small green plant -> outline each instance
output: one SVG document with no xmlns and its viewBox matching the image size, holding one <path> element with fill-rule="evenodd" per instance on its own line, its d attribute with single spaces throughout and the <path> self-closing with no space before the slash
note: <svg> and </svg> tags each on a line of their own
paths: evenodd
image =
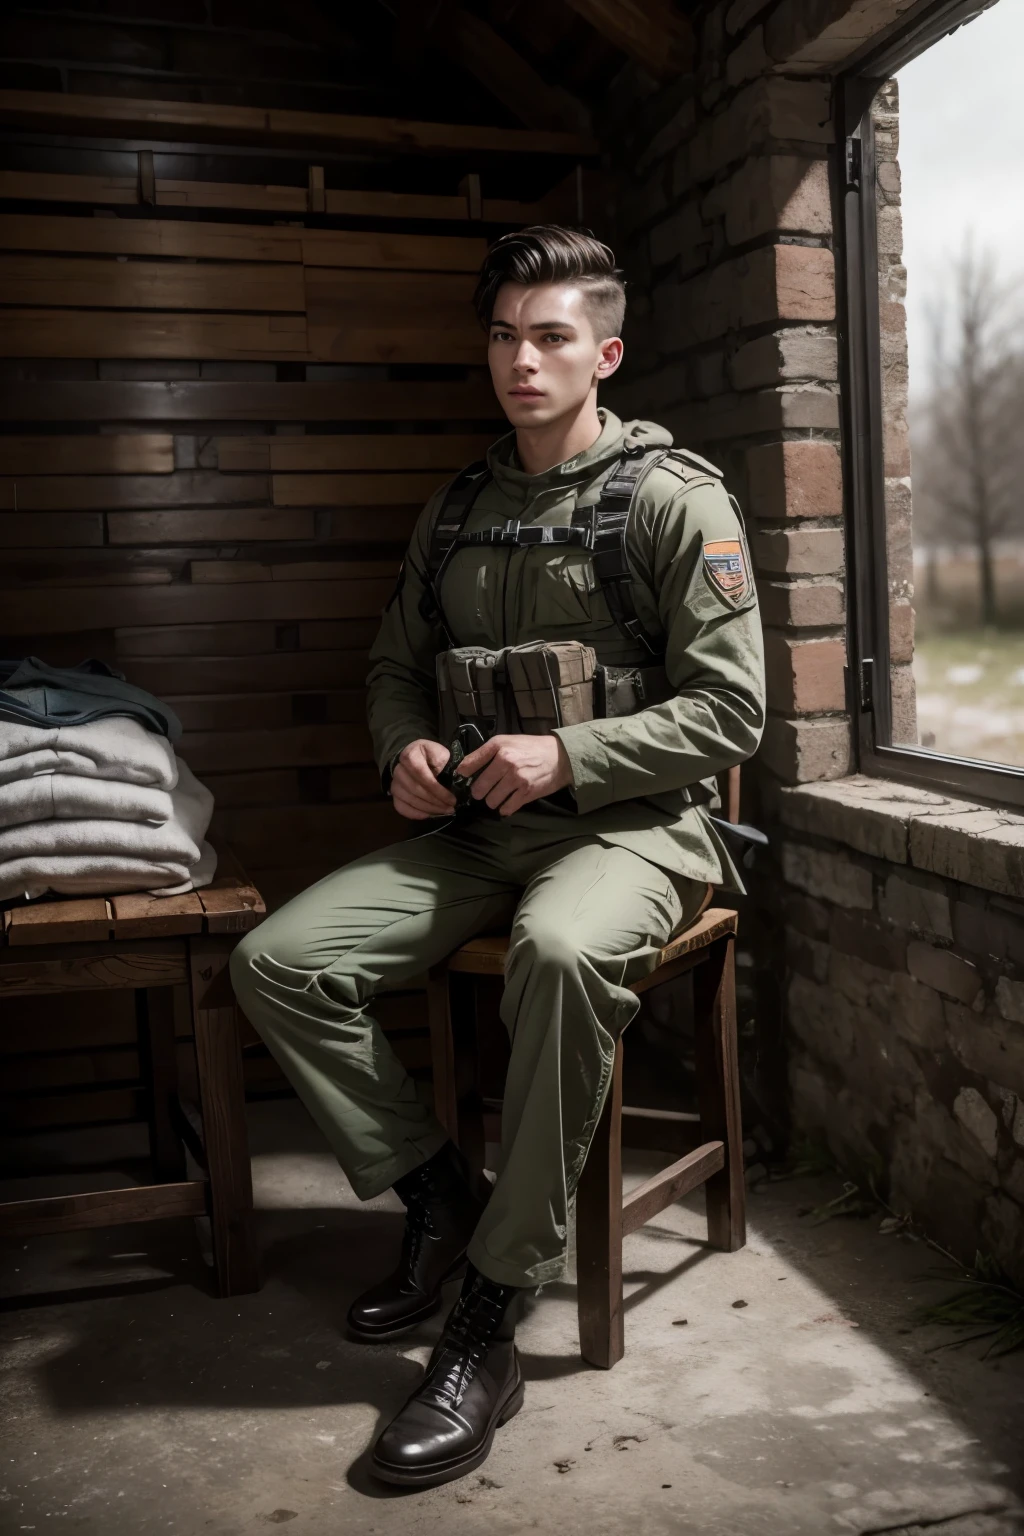
<svg viewBox="0 0 1024 1536">
<path fill-rule="evenodd" d="M 921 1228 L 910 1213 L 896 1212 L 879 1193 L 885 1163 L 877 1157 L 866 1167 L 863 1185 L 845 1179 L 841 1194 L 815 1207 L 804 1207 L 798 1212 L 816 1226 L 838 1216 L 866 1217 L 878 1211 L 885 1212 L 878 1232 L 921 1242 L 948 1262 L 920 1278 L 949 1281 L 955 1274 L 961 1287 L 942 1301 L 919 1308 L 914 1319 L 916 1325 L 934 1324 L 975 1331 L 930 1347 L 934 1350 L 957 1347 L 980 1339 L 991 1340 L 980 1358 L 1003 1355 L 1024 1348 L 1024 1291 L 1007 1276 L 992 1256 L 977 1252 L 973 1266 L 965 1267 Z M 793 1145 L 784 1177 L 838 1173 L 839 1167 L 823 1140 L 806 1138 Z"/>
<path fill-rule="evenodd" d="M 923 1307 L 918 1314 L 917 1322 L 960 1328 L 977 1328 L 974 1332 L 954 1340 L 947 1341 L 932 1348 L 954 1348 L 981 1338 L 991 1340 L 982 1357 L 1003 1355 L 1024 1347 L 1024 1294 L 1005 1274 L 993 1258 L 978 1252 L 973 1267 L 961 1271 L 960 1279 L 967 1283 L 943 1301 Z"/>
</svg>

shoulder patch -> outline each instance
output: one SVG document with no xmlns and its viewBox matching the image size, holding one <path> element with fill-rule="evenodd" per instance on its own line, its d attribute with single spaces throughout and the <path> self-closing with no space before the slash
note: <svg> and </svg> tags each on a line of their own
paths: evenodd
<svg viewBox="0 0 1024 1536">
<path fill-rule="evenodd" d="M 673 447 L 665 457 L 678 461 L 683 468 L 689 471 L 689 478 L 695 472 L 703 477 L 709 475 L 719 480 L 724 478 L 723 471 L 699 455 L 683 448 Z"/>
<path fill-rule="evenodd" d="M 737 607 L 749 596 L 751 589 L 751 578 L 743 542 L 738 537 L 705 542 L 703 546 L 703 568 L 705 576 L 712 590 L 732 606 Z"/>
</svg>

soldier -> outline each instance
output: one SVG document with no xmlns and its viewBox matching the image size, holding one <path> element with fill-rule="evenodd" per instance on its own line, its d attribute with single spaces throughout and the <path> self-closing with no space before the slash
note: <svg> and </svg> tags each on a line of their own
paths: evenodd
<svg viewBox="0 0 1024 1536">
<path fill-rule="evenodd" d="M 442 1307 L 442 1285 L 465 1268 L 464 1284 L 419 1387 L 375 1443 L 371 1470 L 384 1481 L 422 1487 L 462 1476 L 486 1459 L 496 1429 L 520 1409 L 524 1388 L 513 1336 L 519 1294 L 563 1274 L 570 1203 L 606 1095 L 617 1038 L 639 1006 L 629 986 L 653 967 L 660 947 L 697 915 L 714 885 L 741 891 L 739 875 L 706 810 L 715 803 L 714 776 L 753 753 L 763 728 L 763 646 L 744 530 L 717 469 L 644 420 L 624 424 L 597 403 L 598 386 L 619 368 L 625 291 L 611 251 L 587 234 L 543 225 L 501 238 L 487 253 L 475 296 L 496 395 L 514 430 L 429 501 L 419 521 L 370 657 L 369 716 L 376 757 L 395 809 L 421 833 L 353 862 L 298 896 L 239 944 L 230 969 L 241 1004 L 323 1132 L 362 1200 L 394 1187 L 408 1212 L 396 1271 L 351 1303 L 348 1328 L 361 1339 L 393 1339 Z M 374 993 L 417 976 L 476 933 L 511 928 L 502 1012 L 511 1041 L 496 1184 L 474 1176 L 414 1087 L 371 1014 Z M 461 812 L 439 776 L 449 763 L 451 740 L 440 724 L 438 678 L 458 721 L 489 719 L 452 783 L 477 814 Z M 545 668 L 552 687 L 511 684 L 515 658 Z M 585 694 L 594 707 L 562 708 Z"/>
</svg>

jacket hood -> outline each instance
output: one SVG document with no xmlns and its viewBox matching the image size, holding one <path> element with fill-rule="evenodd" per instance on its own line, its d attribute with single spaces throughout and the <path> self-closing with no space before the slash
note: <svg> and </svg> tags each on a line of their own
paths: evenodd
<svg viewBox="0 0 1024 1536">
<path fill-rule="evenodd" d="M 516 436 L 513 430 L 492 445 L 487 454 L 487 462 L 498 488 L 517 502 L 524 503 L 545 492 L 564 492 L 589 482 L 619 459 L 627 440 L 653 446 L 671 447 L 672 434 L 657 424 L 639 419 L 624 423 L 610 410 L 599 408 L 598 415 L 603 428 L 596 441 L 585 451 L 539 474 L 531 475 L 521 468 L 516 450 Z"/>
</svg>

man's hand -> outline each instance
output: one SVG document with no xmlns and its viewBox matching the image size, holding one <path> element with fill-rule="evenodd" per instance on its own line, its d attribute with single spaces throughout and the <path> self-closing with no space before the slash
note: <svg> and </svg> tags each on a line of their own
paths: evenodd
<svg viewBox="0 0 1024 1536">
<path fill-rule="evenodd" d="M 571 764 L 560 740 L 556 735 L 498 734 L 462 759 L 456 771 L 459 775 L 469 777 L 476 775 L 471 791 L 473 798 L 481 800 L 504 816 L 512 815 L 525 804 L 552 794 L 573 782 Z"/>
<path fill-rule="evenodd" d="M 408 819 L 422 820 L 454 813 L 456 803 L 453 794 L 437 782 L 436 774 L 446 765 L 449 757 L 449 750 L 439 742 L 428 739 L 417 739 L 403 749 L 393 771 L 390 788 L 390 795 L 399 814 Z"/>
</svg>

